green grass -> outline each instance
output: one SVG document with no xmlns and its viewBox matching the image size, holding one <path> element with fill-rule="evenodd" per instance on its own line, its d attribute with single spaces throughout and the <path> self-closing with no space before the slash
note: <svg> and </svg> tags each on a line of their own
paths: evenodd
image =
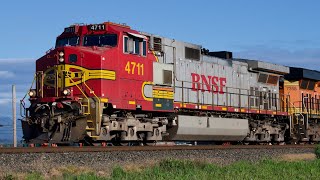
<svg viewBox="0 0 320 180">
<path fill-rule="evenodd" d="M 317 146 L 316 144 L 315 153 L 317 158 L 320 159 L 320 144 L 318 144 Z"/>
<path fill-rule="evenodd" d="M 161 179 L 165 180 L 170 179 L 233 179 L 269 179 L 267 180 L 278 179 L 284 180 L 287 179 L 320 179 L 320 159 L 310 161 L 297 161 L 293 162 L 283 161 L 265 160 L 254 163 L 244 162 L 244 161 L 235 163 L 227 166 L 220 166 L 213 164 L 195 161 L 175 160 L 165 160 L 153 166 L 138 170 L 130 171 L 126 171 L 120 167 L 115 167 L 109 177 L 99 177 L 93 172 L 89 172 L 75 175 L 75 174 L 68 172 L 64 172 L 62 176 L 57 179 L 78 180 L 123 179 Z M 35 179 L 36 180 L 45 179 L 37 173 L 33 173 L 26 176 L 26 179 L 31 180 Z M 8 176 L 8 179 L 15 179 L 11 176 Z"/>
<path fill-rule="evenodd" d="M 320 179 L 320 160 L 292 162 L 265 160 L 254 164 L 246 162 L 238 162 L 231 165 L 222 167 L 212 164 L 188 161 L 166 160 L 153 167 L 147 168 L 141 172 L 125 172 L 120 168 L 115 168 L 111 176 L 111 179 L 269 179 Z"/>
</svg>

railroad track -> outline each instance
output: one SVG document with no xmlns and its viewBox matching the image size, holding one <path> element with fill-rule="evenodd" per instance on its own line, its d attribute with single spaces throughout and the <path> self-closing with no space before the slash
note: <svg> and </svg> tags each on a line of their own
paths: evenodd
<svg viewBox="0 0 320 180">
<path fill-rule="evenodd" d="M 278 149 L 299 148 L 306 149 L 311 148 L 315 148 L 315 145 L 221 145 L 189 146 L 180 145 L 178 146 L 121 146 L 109 146 L 105 147 L 99 146 L 72 147 L 28 147 L 6 148 L 0 148 L 0 154 L 8 154 L 31 153 L 58 153 L 81 152 L 104 152 L 125 151 L 166 151 L 189 150 L 213 150 L 218 149 L 216 150 L 226 149 L 224 150 L 233 149 Z"/>
</svg>

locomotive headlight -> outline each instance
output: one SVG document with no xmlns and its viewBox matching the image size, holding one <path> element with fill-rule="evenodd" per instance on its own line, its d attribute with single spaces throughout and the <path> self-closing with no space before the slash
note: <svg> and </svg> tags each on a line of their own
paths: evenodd
<svg viewBox="0 0 320 180">
<path fill-rule="evenodd" d="M 59 56 L 62 57 L 64 56 L 64 52 L 62 50 L 60 53 L 59 51 Z"/>
<path fill-rule="evenodd" d="M 31 97 L 35 97 L 36 95 L 36 91 L 33 89 L 31 89 L 28 93 L 29 96 Z"/>
<path fill-rule="evenodd" d="M 62 93 L 66 96 L 71 94 L 71 93 L 70 89 L 66 89 L 68 88 L 64 89 Z"/>
<path fill-rule="evenodd" d="M 64 62 L 64 58 L 62 57 L 60 57 L 59 59 L 59 63 L 60 61 L 61 63 Z"/>
<path fill-rule="evenodd" d="M 58 55 L 59 55 L 59 59 L 58 59 L 60 63 L 64 62 L 65 58 L 64 60 L 64 55 L 65 55 L 63 51 L 60 51 Z"/>
</svg>

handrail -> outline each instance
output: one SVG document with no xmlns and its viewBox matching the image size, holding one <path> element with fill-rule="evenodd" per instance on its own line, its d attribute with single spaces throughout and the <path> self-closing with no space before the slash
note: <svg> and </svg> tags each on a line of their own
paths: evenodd
<svg viewBox="0 0 320 180">
<path fill-rule="evenodd" d="M 254 95 L 256 94 L 255 92 L 252 96 L 250 91 L 257 92 L 264 92 L 264 91 L 246 89 L 227 86 L 223 86 L 223 88 L 227 91 L 224 91 L 227 101 L 226 100 L 227 105 L 224 106 L 242 108 L 243 103 L 242 105 L 241 97 L 248 97 L 248 103 L 247 108 L 250 109 L 251 108 L 250 103 L 250 98 L 256 98 L 260 99 L 262 98 L 260 94 L 258 95 Z M 272 93 L 274 92 L 267 92 L 275 95 L 274 97 L 270 96 L 267 98 L 272 101 L 275 100 L 277 101 L 271 105 L 271 110 L 272 110 L 279 111 L 279 109 L 282 111 L 287 112 L 287 110 L 284 110 L 280 103 L 281 99 L 283 96 L 287 96 L 289 94 L 284 94 L 280 92 Z M 214 93 L 219 93 L 219 90 L 214 90 L 213 86 L 222 87 L 218 85 L 210 85 L 212 93 L 210 90 L 201 90 L 204 92 L 208 92 L 212 95 L 212 100 L 211 104 L 209 103 L 200 103 L 199 95 L 197 92 L 197 99 L 195 103 L 198 105 L 210 105 L 214 106 L 214 104 L 219 105 L 219 98 L 214 99 Z M 184 81 L 180 81 L 182 85 L 178 86 L 174 86 L 181 92 L 182 92 L 182 97 L 181 102 L 182 106 L 186 103 L 190 102 L 185 100 L 187 99 L 184 96 L 186 90 L 192 90 L 192 88 L 190 87 L 186 87 L 185 84 L 186 83 L 192 84 L 192 82 Z M 239 100 L 237 104 L 231 105 L 232 103 L 231 102 L 232 98 L 230 97 L 235 97 L 239 99 Z M 206 83 L 196 82 L 199 84 L 204 84 Z M 252 107 L 255 108 L 259 108 L 258 106 L 256 107 Z M 203 98 L 203 93 L 201 97 Z M 278 106 L 280 106 L 279 108 L 278 110 Z M 263 110 L 267 110 L 269 109 L 265 109 Z"/>
<path fill-rule="evenodd" d="M 87 107 L 88 111 L 89 114 L 90 112 L 90 101 L 88 97 L 80 87 L 76 84 L 75 85 L 83 95 L 86 99 L 88 103 Z M 66 77 L 74 83 L 76 81 L 72 81 L 74 80 L 68 75 L 70 74 L 66 73 L 65 77 Z M 70 72 L 66 70 L 65 70 L 61 70 L 64 72 Z"/>
<path fill-rule="evenodd" d="M 98 102 L 98 107 L 95 108 L 98 108 L 98 113 L 99 117 L 98 118 L 98 122 L 96 122 L 96 134 L 100 134 L 101 120 L 100 113 L 101 115 L 101 110 L 100 106 L 101 102 L 100 99 L 94 92 L 86 83 L 84 80 L 83 83 L 85 86 L 90 92 L 90 93 L 94 95 Z M 88 104 L 88 115 L 91 112 L 90 107 L 90 101 L 88 97 L 84 91 L 76 84 L 75 85 L 87 100 Z M 67 73 L 64 74 L 66 74 L 65 77 L 66 77 L 74 83 L 75 81 L 74 82 L 70 75 L 72 73 L 68 73 L 71 71 L 65 70 L 62 71 Z M 81 79 L 85 79 L 85 74 L 83 74 L 83 78 Z"/>
<path fill-rule="evenodd" d="M 96 130 L 96 134 L 100 134 L 101 118 L 100 116 L 101 112 L 100 104 L 101 104 L 100 98 L 96 95 L 92 89 L 87 85 L 85 81 L 83 81 L 83 84 L 89 89 L 90 93 L 94 95 L 98 101 L 98 107 L 95 108 L 98 108 L 99 119 L 98 124 L 96 121 L 96 126 L 97 126 Z M 85 80 L 85 74 L 83 74 L 84 78 Z"/>
<path fill-rule="evenodd" d="M 302 113 L 299 111 L 295 111 L 298 109 L 289 99 L 288 103 L 292 105 L 294 109 L 294 113 L 296 114 L 297 112 L 302 118 L 304 122 L 304 117 Z M 283 98 L 282 100 L 284 101 Z"/>
<path fill-rule="evenodd" d="M 25 117 L 26 113 L 25 103 L 24 100 L 27 96 L 29 91 L 30 91 L 31 88 L 32 90 L 33 84 L 34 84 L 36 80 L 37 75 L 35 72 L 33 80 L 30 87 L 28 91 L 25 95 L 20 101 L 20 115 L 21 117 Z M 25 110 L 23 115 L 22 113 L 22 106 L 24 110 Z"/>
</svg>

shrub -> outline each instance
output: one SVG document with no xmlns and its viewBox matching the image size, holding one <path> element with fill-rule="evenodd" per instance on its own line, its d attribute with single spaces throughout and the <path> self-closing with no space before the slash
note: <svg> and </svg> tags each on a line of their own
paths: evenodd
<svg viewBox="0 0 320 180">
<path fill-rule="evenodd" d="M 317 146 L 316 144 L 315 153 L 317 158 L 320 159 L 320 144 L 318 144 Z"/>
<path fill-rule="evenodd" d="M 14 175 L 6 175 L 5 177 L 4 175 L 4 180 L 13 180 L 16 179 L 12 176 Z"/>
</svg>

